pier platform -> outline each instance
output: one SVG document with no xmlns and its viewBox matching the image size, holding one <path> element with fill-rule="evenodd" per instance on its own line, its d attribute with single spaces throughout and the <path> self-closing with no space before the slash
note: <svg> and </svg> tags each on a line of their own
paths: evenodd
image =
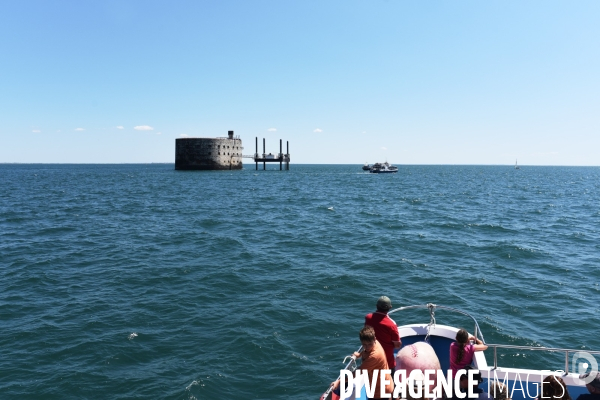
<svg viewBox="0 0 600 400">
<path fill-rule="evenodd" d="M 256 151 L 254 155 L 244 155 L 243 158 L 252 158 L 254 161 L 256 166 L 256 170 L 258 170 L 258 164 L 263 162 L 263 170 L 266 170 L 266 163 L 280 163 L 280 170 L 283 170 L 283 164 L 285 164 L 285 170 L 289 170 L 290 159 L 289 148 L 289 141 L 285 143 L 287 143 L 287 152 L 284 154 L 282 151 L 282 141 L 280 138 L 280 152 L 275 154 L 269 153 L 267 155 L 265 148 L 265 140 L 263 137 L 263 153 L 261 154 L 258 153 L 258 139 L 256 136 Z"/>
</svg>

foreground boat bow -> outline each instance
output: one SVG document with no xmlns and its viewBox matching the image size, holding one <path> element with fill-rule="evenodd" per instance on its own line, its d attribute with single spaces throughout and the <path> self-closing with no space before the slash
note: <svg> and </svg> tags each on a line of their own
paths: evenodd
<svg viewBox="0 0 600 400">
<path fill-rule="evenodd" d="M 388 314 L 396 314 L 407 310 L 424 309 L 429 312 L 429 322 L 410 324 L 398 326 L 403 347 L 422 341 L 429 343 L 433 348 L 439 360 L 442 372 L 448 371 L 450 367 L 450 345 L 455 339 L 459 328 L 453 326 L 436 324 L 436 310 L 442 310 L 460 314 L 467 317 L 473 325 L 473 335 L 488 346 L 488 350 L 474 352 L 472 367 L 480 371 L 484 380 L 479 386 L 487 391 L 488 383 L 496 381 L 501 382 L 507 385 L 509 397 L 513 400 L 532 400 L 538 397 L 540 384 L 547 376 L 552 375 L 562 378 L 572 399 L 576 400 L 579 395 L 588 393 L 584 382 L 579 378 L 579 374 L 586 371 L 573 371 L 576 359 L 582 356 L 588 359 L 600 354 L 600 351 L 586 351 L 571 349 L 551 348 L 528 346 L 520 346 L 486 343 L 478 323 L 474 317 L 463 311 L 454 308 L 432 304 L 402 307 L 392 310 Z M 529 368 L 519 368 L 503 367 L 498 365 L 498 350 L 513 349 L 527 351 L 561 352 L 565 354 L 564 370 L 559 369 L 550 370 L 551 365 L 533 365 Z M 361 394 L 356 398 L 354 389 L 350 395 L 341 398 L 329 388 L 319 399 L 324 400 L 367 400 L 366 393 L 363 381 L 356 383 L 357 392 Z M 357 367 L 357 362 L 352 358 L 346 357 L 344 369 L 354 371 Z M 492 355 L 492 362 L 488 363 L 486 354 Z M 572 356 L 573 368 L 569 368 L 570 356 Z M 589 368 L 594 368 L 592 361 Z"/>
</svg>

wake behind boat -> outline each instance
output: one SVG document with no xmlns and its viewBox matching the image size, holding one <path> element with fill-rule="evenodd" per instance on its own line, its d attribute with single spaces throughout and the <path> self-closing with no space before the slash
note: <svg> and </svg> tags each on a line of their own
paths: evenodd
<svg viewBox="0 0 600 400">
<path fill-rule="evenodd" d="M 397 173 L 399 169 L 395 166 L 391 165 L 387 162 L 383 162 L 385 163 L 375 163 L 372 167 L 371 165 L 370 172 L 373 173 Z"/>
<path fill-rule="evenodd" d="M 539 392 L 541 383 L 545 378 L 551 375 L 562 378 L 572 399 L 576 400 L 579 395 L 588 393 L 585 382 L 578 376 L 582 373 L 597 370 L 598 365 L 593 355 L 600 355 L 600 351 L 585 351 L 574 349 L 551 348 L 528 346 L 521 346 L 486 343 L 477 321 L 468 313 L 449 307 L 428 304 L 402 307 L 389 311 L 389 315 L 409 310 L 425 309 L 429 311 L 429 322 L 397 326 L 402 342 L 402 349 L 418 342 L 425 342 L 431 345 L 439 361 L 439 365 L 444 373 L 450 369 L 450 346 L 455 340 L 459 328 L 453 326 L 436 324 L 436 311 L 441 309 L 460 314 L 467 317 L 468 326 L 473 326 L 474 331 L 473 336 L 479 341 L 488 346 L 487 353 L 491 358 L 489 365 L 484 351 L 477 351 L 473 353 L 472 368 L 480 370 L 483 380 L 478 386 L 487 392 L 494 382 L 502 382 L 508 391 L 509 398 L 513 400 L 533 400 L 541 396 Z M 498 352 L 506 353 L 517 351 L 521 353 L 529 351 L 542 351 L 546 353 L 563 353 L 564 364 L 552 365 L 536 365 L 531 368 L 516 368 L 502 367 L 498 365 L 499 358 Z M 321 400 L 367 400 L 364 380 L 355 381 L 351 394 L 340 397 L 330 388 L 321 396 Z M 348 355 L 344 360 L 345 367 L 340 369 L 352 371 L 357 369 L 356 359 Z M 403 313 L 401 319 L 406 320 L 407 316 Z M 456 321 L 456 315 L 451 315 L 452 320 Z M 355 390 L 358 390 L 359 396 L 355 397 Z M 362 352 L 362 346 L 357 352 Z M 506 354 L 500 354 L 501 359 Z M 592 365 L 589 369 L 587 362 Z"/>
</svg>

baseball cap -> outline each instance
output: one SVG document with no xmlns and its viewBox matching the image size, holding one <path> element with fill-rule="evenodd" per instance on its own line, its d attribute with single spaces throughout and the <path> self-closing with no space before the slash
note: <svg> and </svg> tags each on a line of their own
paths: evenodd
<svg viewBox="0 0 600 400">
<path fill-rule="evenodd" d="M 378 299 L 377 304 L 377 308 L 383 310 L 389 310 L 392 308 L 392 304 L 390 299 L 386 296 L 382 296 Z"/>
</svg>

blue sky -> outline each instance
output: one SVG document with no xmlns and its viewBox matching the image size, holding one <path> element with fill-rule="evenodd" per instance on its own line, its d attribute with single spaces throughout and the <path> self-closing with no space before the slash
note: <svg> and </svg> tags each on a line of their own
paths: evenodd
<svg viewBox="0 0 600 400">
<path fill-rule="evenodd" d="M 225 136 L 229 129 L 242 137 L 246 154 L 254 153 L 254 137 L 267 139 L 267 151 L 277 151 L 279 138 L 290 142 L 291 163 L 370 163 L 386 160 L 399 164 L 502 164 L 545 165 L 600 165 L 600 1 L 351 1 L 147 1 L 18 1 L 0 0 L 0 162 L 107 163 L 174 162 L 175 138 Z"/>
</svg>

